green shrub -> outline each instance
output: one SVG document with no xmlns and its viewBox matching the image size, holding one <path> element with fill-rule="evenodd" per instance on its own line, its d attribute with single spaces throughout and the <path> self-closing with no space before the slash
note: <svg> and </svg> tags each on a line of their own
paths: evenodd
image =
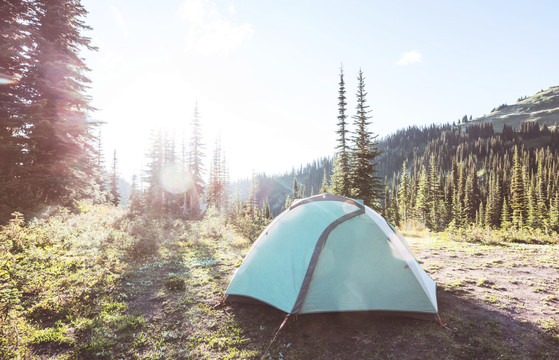
<svg viewBox="0 0 559 360">
<path fill-rule="evenodd" d="M 478 242 L 487 244 L 514 243 L 549 244 L 559 244 L 559 235 L 554 231 L 545 232 L 540 229 L 516 229 L 512 228 L 504 229 L 492 229 L 484 227 L 475 226 L 471 226 L 467 228 L 448 228 L 445 232 L 439 233 L 439 236 L 445 239 L 456 241 L 471 242 Z"/>
<path fill-rule="evenodd" d="M 185 289 L 185 280 L 181 277 L 175 274 L 171 273 L 170 272 L 164 282 L 165 287 L 169 290 L 172 291 L 184 291 Z"/>
<path fill-rule="evenodd" d="M 135 259 L 141 259 L 156 254 L 160 247 L 161 237 L 159 231 L 159 225 L 157 220 L 146 220 L 142 218 L 138 218 L 131 222 L 129 232 L 133 239 L 131 246 L 128 249 L 129 254 Z"/>
</svg>

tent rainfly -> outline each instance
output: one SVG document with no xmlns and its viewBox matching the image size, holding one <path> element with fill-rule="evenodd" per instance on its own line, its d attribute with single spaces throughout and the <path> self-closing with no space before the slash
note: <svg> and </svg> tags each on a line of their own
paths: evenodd
<svg viewBox="0 0 559 360">
<path fill-rule="evenodd" d="M 420 266 L 403 236 L 380 215 L 359 201 L 331 194 L 323 194 L 300 200 L 276 217 L 257 239 L 233 277 L 225 293 L 227 301 L 259 300 L 289 314 L 353 311 L 382 311 L 438 315 L 436 284 Z"/>
</svg>

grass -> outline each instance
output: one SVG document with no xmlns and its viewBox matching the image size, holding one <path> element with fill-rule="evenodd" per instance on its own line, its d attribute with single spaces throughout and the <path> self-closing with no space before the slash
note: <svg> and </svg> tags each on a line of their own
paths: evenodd
<svg viewBox="0 0 559 360">
<path fill-rule="evenodd" d="M 217 215 L 195 222 L 130 217 L 122 208 L 90 206 L 80 214 L 61 213 L 26 226 L 21 222 L 0 230 L 0 292 L 0 359 L 28 358 L 147 359 L 458 359 L 529 359 L 553 359 L 559 357 L 557 298 L 559 293 L 553 279 L 559 266 L 559 249 L 551 245 L 470 243 L 430 237 L 423 231 L 408 239 L 421 264 L 437 282 L 440 314 L 448 329 L 440 327 L 433 319 L 423 320 L 372 313 L 345 313 L 313 314 L 291 317 L 273 343 L 269 346 L 285 314 L 266 305 L 242 304 L 219 305 L 229 281 L 250 247 L 251 242 Z"/>
</svg>

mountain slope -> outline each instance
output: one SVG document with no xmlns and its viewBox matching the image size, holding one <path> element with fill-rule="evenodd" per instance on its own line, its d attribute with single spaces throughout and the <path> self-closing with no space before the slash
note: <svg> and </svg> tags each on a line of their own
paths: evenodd
<svg viewBox="0 0 559 360">
<path fill-rule="evenodd" d="M 521 122 L 535 122 L 541 125 L 546 124 L 550 127 L 559 122 L 559 86 L 551 87 L 547 90 L 543 90 L 532 96 L 527 98 L 520 98 L 516 104 L 510 105 L 504 104 L 496 108 L 488 115 L 483 116 L 465 124 L 461 124 L 462 126 L 467 125 L 491 122 L 496 132 L 501 132 L 505 124 L 512 126 L 516 130 L 520 129 Z"/>
</svg>

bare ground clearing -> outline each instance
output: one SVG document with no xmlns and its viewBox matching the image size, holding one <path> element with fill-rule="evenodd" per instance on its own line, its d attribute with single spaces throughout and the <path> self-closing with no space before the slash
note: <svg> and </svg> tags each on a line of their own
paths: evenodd
<svg viewBox="0 0 559 360">
<path fill-rule="evenodd" d="M 136 289 L 128 303 L 130 314 L 143 314 L 146 324 L 139 333 L 133 335 L 135 347 L 121 353 L 126 358 L 222 359 L 250 358 L 297 359 L 367 359 L 372 358 L 395 359 L 559 359 L 559 250 L 557 246 L 510 244 L 499 246 L 456 242 L 412 237 L 410 243 L 422 265 L 438 284 L 439 313 L 449 329 L 441 328 L 435 320 L 422 320 L 371 313 L 342 313 L 303 315 L 289 320 L 268 351 L 264 353 L 285 314 L 266 305 L 230 304 L 223 307 L 213 307 L 219 302 L 229 280 L 249 246 L 233 248 L 213 239 L 201 244 L 202 251 L 175 251 L 171 260 L 146 265 L 129 276 Z M 162 285 L 168 273 L 186 273 L 186 291 L 170 292 Z"/>
</svg>

